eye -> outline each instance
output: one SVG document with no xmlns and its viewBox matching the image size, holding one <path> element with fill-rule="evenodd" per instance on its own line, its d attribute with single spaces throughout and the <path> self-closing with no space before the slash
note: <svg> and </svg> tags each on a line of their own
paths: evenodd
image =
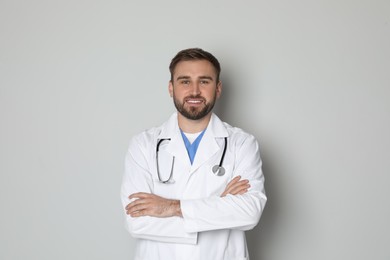
<svg viewBox="0 0 390 260">
<path fill-rule="evenodd" d="M 200 83 L 203 84 L 208 84 L 210 82 L 207 80 L 201 80 Z"/>
<path fill-rule="evenodd" d="M 188 80 L 183 80 L 179 83 L 186 85 L 187 85 L 191 82 Z"/>
</svg>

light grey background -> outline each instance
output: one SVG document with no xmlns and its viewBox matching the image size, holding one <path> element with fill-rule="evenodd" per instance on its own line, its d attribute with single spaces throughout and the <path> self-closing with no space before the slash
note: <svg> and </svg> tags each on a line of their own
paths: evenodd
<svg viewBox="0 0 390 260">
<path fill-rule="evenodd" d="M 342 260 L 390 259 L 390 205 L 389 201 L 390 167 L 390 2 L 386 0 L 336 1 L 281 0 L 277 1 L 94 1 L 90 0 L 44 1 L 0 0 L 0 260 L 130 259 L 134 242 L 124 229 L 119 193 L 124 157 L 130 137 L 144 129 L 161 124 L 174 110 L 167 88 L 169 79 L 168 64 L 177 51 L 190 47 L 201 47 L 215 54 L 220 60 L 223 70 L 224 92 L 217 110 L 222 119 L 254 134 L 261 143 L 269 201 L 259 226 L 247 234 L 252 259 L 271 260 L 333 259 Z"/>
</svg>

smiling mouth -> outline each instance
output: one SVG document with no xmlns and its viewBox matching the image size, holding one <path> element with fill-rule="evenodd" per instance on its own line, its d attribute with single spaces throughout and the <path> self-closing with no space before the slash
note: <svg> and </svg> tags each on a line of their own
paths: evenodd
<svg viewBox="0 0 390 260">
<path fill-rule="evenodd" d="M 187 100 L 186 102 L 190 104 L 200 104 L 204 102 L 201 100 Z"/>
<path fill-rule="evenodd" d="M 198 105 L 204 103 L 204 99 L 198 98 L 189 98 L 185 100 L 185 102 L 191 105 Z"/>
</svg>

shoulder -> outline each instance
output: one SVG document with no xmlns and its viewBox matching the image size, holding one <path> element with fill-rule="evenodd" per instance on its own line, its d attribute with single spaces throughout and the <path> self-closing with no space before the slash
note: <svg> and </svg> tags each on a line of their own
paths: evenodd
<svg viewBox="0 0 390 260">
<path fill-rule="evenodd" d="M 152 147 L 156 147 L 157 143 L 157 140 L 162 138 L 166 139 L 171 137 L 169 136 L 174 132 L 177 127 L 177 114 L 173 113 L 167 121 L 163 122 L 160 126 L 152 127 L 141 132 L 133 136 L 130 140 L 130 148 L 135 148 L 142 149 L 150 151 Z"/>
<path fill-rule="evenodd" d="M 216 137 L 228 137 L 230 143 L 234 145 L 234 147 L 236 147 L 246 143 L 250 144 L 251 143 L 257 145 L 257 141 L 255 137 L 241 128 L 233 126 L 228 123 L 221 120 L 217 115 L 213 114 L 211 120 L 211 128 L 213 132 Z"/>
<path fill-rule="evenodd" d="M 232 139 L 239 141 L 251 140 L 252 141 L 257 141 L 255 137 L 250 133 L 246 131 L 241 128 L 233 126 L 225 122 L 223 122 L 224 125 L 228 132 L 229 137 Z"/>
<path fill-rule="evenodd" d="M 161 131 L 161 127 L 152 127 L 137 134 L 130 138 L 129 147 L 147 148 L 153 144 L 154 142 L 152 141 L 157 139 L 157 137 Z"/>
<path fill-rule="evenodd" d="M 255 136 L 252 134 L 242 129 L 243 128 L 233 126 L 225 122 L 223 122 L 224 125 L 228 133 L 228 137 L 229 147 L 237 152 L 248 151 L 246 152 L 253 151 L 258 151 L 259 149 L 259 143 Z"/>
<path fill-rule="evenodd" d="M 234 161 L 237 162 L 236 166 L 240 165 L 242 166 L 255 164 L 257 168 L 257 166 L 261 166 L 260 146 L 258 141 L 254 135 L 246 131 L 241 128 L 232 126 L 224 122 L 226 128 L 228 132 L 227 147 L 228 151 L 234 154 Z"/>
</svg>

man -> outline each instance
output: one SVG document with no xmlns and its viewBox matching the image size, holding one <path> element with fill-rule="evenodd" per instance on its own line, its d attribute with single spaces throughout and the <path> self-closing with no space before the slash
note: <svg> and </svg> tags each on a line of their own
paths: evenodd
<svg viewBox="0 0 390 260">
<path fill-rule="evenodd" d="M 249 259 L 244 231 L 256 227 L 266 202 L 262 170 L 258 144 L 253 136 L 220 120 L 212 111 L 216 100 L 221 96 L 222 84 L 219 77 L 221 69 L 218 60 L 211 54 L 198 48 L 181 50 L 172 60 L 170 66 L 171 79 L 169 83 L 169 93 L 173 100 L 177 111 L 162 126 L 150 129 L 136 136 L 131 140 L 126 159 L 126 168 L 122 185 L 122 202 L 125 209 L 127 229 L 133 237 L 138 238 L 135 255 L 135 260 L 176 260 L 208 260 L 232 260 Z"/>
</svg>

